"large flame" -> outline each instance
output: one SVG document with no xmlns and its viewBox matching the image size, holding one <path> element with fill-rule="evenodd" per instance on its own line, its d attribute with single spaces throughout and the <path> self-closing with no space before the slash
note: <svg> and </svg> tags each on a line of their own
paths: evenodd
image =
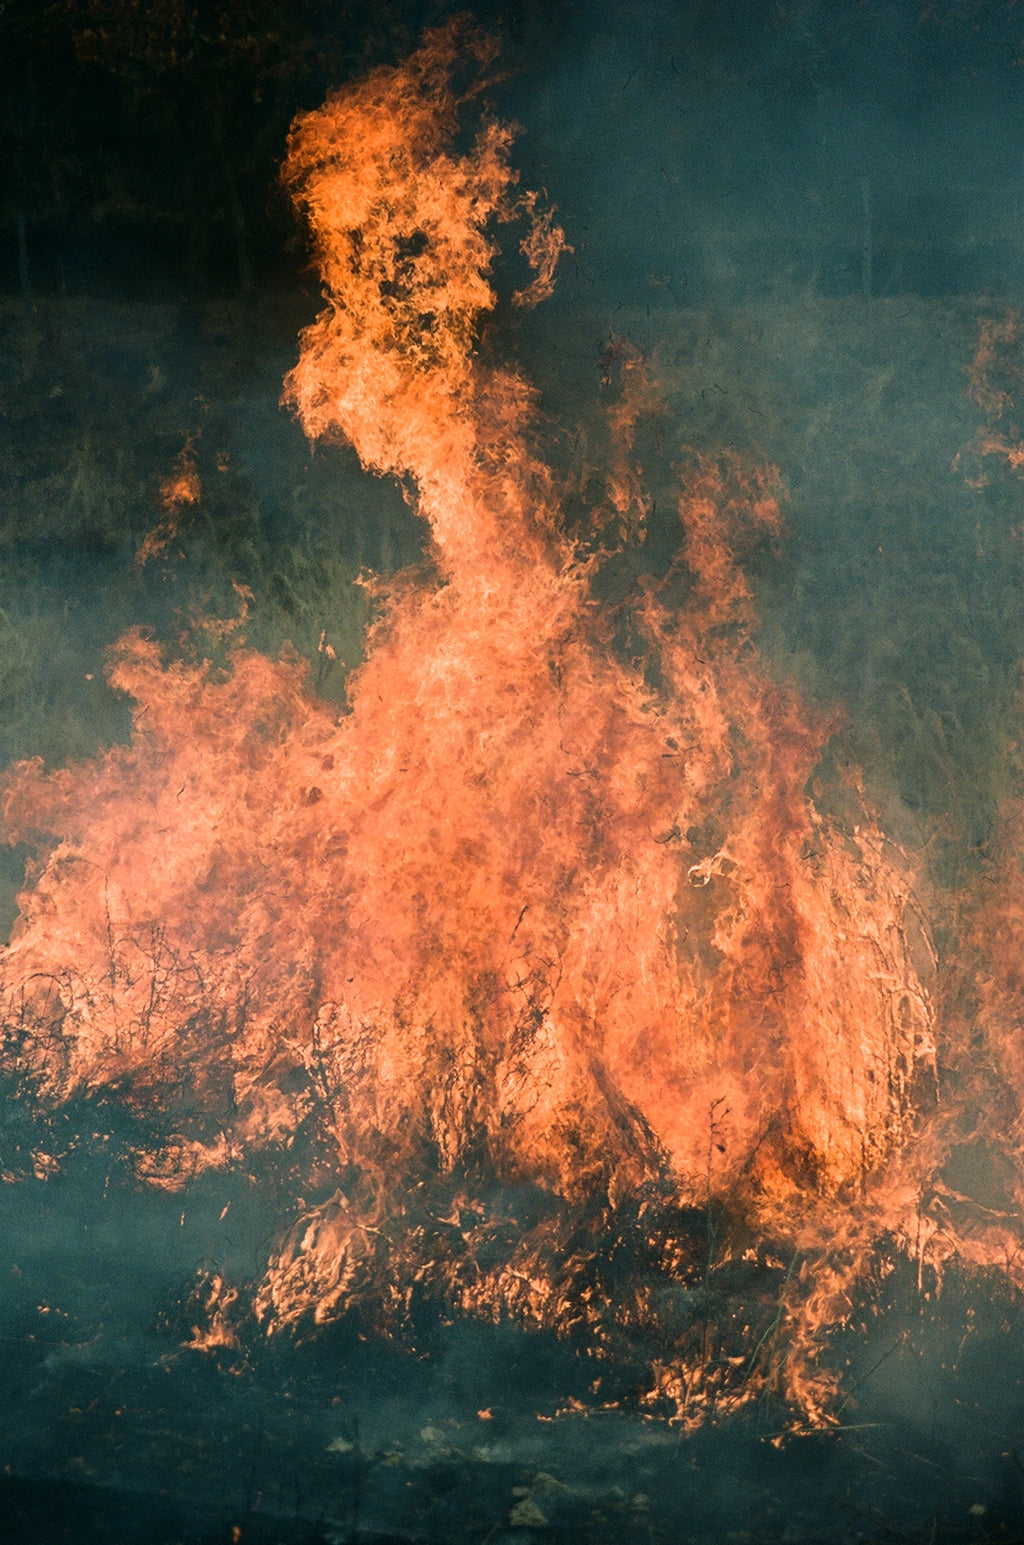
<svg viewBox="0 0 1024 1545">
<path fill-rule="evenodd" d="M 687 1212 L 728 1198 L 731 1217 L 809 1253 L 791 1312 L 788 1389 L 813 1414 L 822 1396 L 802 1360 L 836 1317 L 865 1241 L 907 1224 L 917 1205 L 907 1144 L 935 1096 L 931 953 L 908 860 L 884 836 L 853 773 L 829 780 L 827 801 L 809 793 L 830 726 L 767 668 L 754 640 L 754 604 L 737 557 L 752 536 L 779 528 L 775 474 L 691 457 L 679 489 L 680 557 L 666 580 L 636 589 L 627 628 L 594 598 L 595 545 L 566 535 L 555 479 L 531 446 L 532 390 L 518 374 L 482 362 L 477 327 L 493 305 L 494 222 L 519 222 L 534 278 L 514 299 L 528 304 L 548 290 L 563 237 L 536 197 L 517 189 L 507 127 L 488 121 L 466 149 L 455 78 L 489 46 L 457 26 L 433 34 L 405 65 L 380 70 L 295 123 L 284 175 L 312 228 L 327 301 L 285 389 L 311 436 L 349 439 L 367 468 L 403 476 L 430 532 L 431 570 L 399 578 L 385 594 L 343 714 L 312 694 L 302 665 L 234 648 L 226 669 L 169 662 L 137 632 L 117 646 L 111 680 L 135 700 L 132 742 L 64 771 L 23 763 L 7 776 L 7 832 L 41 850 L 2 969 L 8 1031 L 41 1092 L 51 1100 L 112 1086 L 130 1106 L 167 1110 L 175 1141 L 140 1165 L 163 1184 L 257 1145 L 308 1143 L 320 1195 L 273 1259 L 257 1303 L 271 1323 L 330 1317 L 361 1303 L 382 1323 L 399 1323 L 414 1293 L 432 1289 L 457 1306 L 564 1327 L 657 1324 L 658 1308 L 601 1291 L 579 1262 L 598 1248 L 578 1223 L 644 1233 L 653 1270 L 684 1280 Z M 655 1386 L 684 1410 L 698 1381 L 677 1328 L 661 1337 Z M 639 362 L 624 353 L 636 391 L 615 416 L 623 447 L 647 389 Z M 643 518 L 621 457 L 609 480 L 615 515 Z M 841 1262 L 809 1270 L 831 1233 L 845 1244 Z"/>
</svg>

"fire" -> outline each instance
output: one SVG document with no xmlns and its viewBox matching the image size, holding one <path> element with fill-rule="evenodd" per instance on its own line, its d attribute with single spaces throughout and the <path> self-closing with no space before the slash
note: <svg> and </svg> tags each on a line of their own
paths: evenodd
<svg viewBox="0 0 1024 1545">
<path fill-rule="evenodd" d="M 874 1240 L 916 1230 L 937 1076 L 933 954 L 921 912 L 923 879 L 879 827 L 855 771 L 826 778 L 819 763 L 833 725 L 768 668 L 755 643 L 756 609 L 740 560 L 745 544 L 781 527 L 777 473 L 692 455 L 679 476 L 680 556 L 666 580 L 642 584 L 616 617 L 594 597 L 604 528 L 643 525 L 644 501 L 624 451 L 656 389 L 636 356 L 617 348 L 627 392 L 613 416 L 618 453 L 590 540 L 566 534 L 557 480 L 533 448 L 534 391 L 516 371 L 483 361 L 479 321 L 496 305 L 494 224 L 525 223 L 520 252 L 535 276 L 513 299 L 530 305 L 549 291 L 564 237 L 538 197 L 518 189 L 507 127 L 486 119 L 469 148 L 455 149 L 460 114 L 477 88 L 455 86 L 468 61 L 486 69 L 493 47 L 458 25 L 433 33 L 404 65 L 378 71 L 295 123 L 283 175 L 310 224 L 328 301 L 285 388 L 311 437 L 350 440 L 368 470 L 402 476 L 429 531 L 431 566 L 390 583 L 342 713 L 312 693 L 303 664 L 231 646 L 226 667 L 171 661 L 137 631 L 119 643 L 110 680 L 135 701 L 133 738 L 83 765 L 49 772 L 30 762 L 9 771 L 3 802 L 9 837 L 39 850 L 2 968 L 7 1038 L 45 1099 L 113 1087 L 131 1109 L 164 1112 L 166 1147 L 140 1156 L 139 1172 L 157 1184 L 261 1150 L 302 1155 L 310 1204 L 271 1262 L 255 1306 L 271 1327 L 360 1309 L 379 1326 L 399 1329 L 423 1293 L 464 1311 L 563 1329 L 608 1357 L 629 1337 L 658 1342 L 649 1388 L 682 1416 L 731 1407 L 771 1380 L 810 1416 L 821 1418 L 830 1385 L 812 1366 Z M 649 1282 L 698 1285 L 710 1268 L 695 1220 L 732 1219 L 722 1250 L 796 1251 L 783 1291 L 783 1352 L 755 1328 L 718 1362 L 689 1310 L 672 1321 Z M 648 1282 L 624 1283 L 606 1267 L 617 1239 L 645 1257 Z"/>
<path fill-rule="evenodd" d="M 193 443 L 188 439 L 179 455 L 174 472 L 164 480 L 159 489 L 159 499 L 165 518 L 146 534 L 136 553 L 135 562 L 140 567 L 164 551 L 177 535 L 180 513 L 186 507 L 198 504 L 202 496 L 202 485 L 196 465 Z"/>
</svg>

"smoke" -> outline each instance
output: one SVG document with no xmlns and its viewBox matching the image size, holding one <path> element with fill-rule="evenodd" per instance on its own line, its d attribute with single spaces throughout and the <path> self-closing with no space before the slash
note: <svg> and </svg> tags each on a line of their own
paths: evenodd
<svg viewBox="0 0 1024 1545">
<path fill-rule="evenodd" d="M 554 69 L 501 87 L 526 126 L 515 150 L 439 43 L 297 124 L 287 172 L 312 227 L 329 299 L 286 389 L 316 436 L 351 438 L 365 466 L 402 478 L 409 505 L 355 483 L 353 453 L 322 446 L 299 483 L 252 392 L 227 472 L 213 425 L 196 440 L 200 525 L 183 509 L 177 545 L 257 594 L 255 619 L 200 626 L 167 650 L 136 629 L 121 638 L 111 679 L 133 706 L 117 746 L 13 769 L 6 784 L 8 831 L 35 852 L 4 971 L 8 1070 L 41 1123 L 100 1100 L 99 1125 L 125 1122 L 123 1170 L 156 1189 L 151 1238 L 199 1208 L 186 1253 L 205 1262 L 181 1332 L 232 1356 L 254 1329 L 233 1284 L 256 1279 L 255 1310 L 273 1327 L 348 1319 L 421 1345 L 424 1322 L 457 1313 L 556 1331 L 609 1366 L 602 1399 L 634 1398 L 693 1423 L 773 1391 L 818 1423 L 847 1408 L 816 1360 L 902 1250 L 930 1293 L 965 1264 L 1014 1275 L 1019 1263 L 1018 820 L 1008 808 L 979 902 L 956 891 L 1010 781 L 1005 754 L 1023 627 L 1005 576 L 1016 573 L 1013 464 L 967 463 L 985 404 L 963 398 L 980 302 L 929 311 L 916 297 L 1000 275 L 1011 218 L 1000 174 L 959 175 L 1006 101 L 949 116 L 924 58 L 914 104 L 900 97 L 913 73 L 853 89 L 839 77 L 813 6 L 788 26 L 651 7 L 629 28 L 612 9 L 561 34 Z M 856 1371 L 917 1431 L 934 1419 L 928 1383 L 876 1327 Z M 330 511 L 314 565 L 241 564 L 247 519 L 284 541 L 314 507 Z M 265 1186 L 244 1252 L 226 1249 L 217 1204 L 239 1205 L 254 1171 Z M 554 298 L 530 318 L 511 305 L 562 246 L 543 185 L 567 229 Z M 418 568 L 370 585 L 361 611 L 334 598 L 361 562 L 385 572 L 417 556 Z M 449 1372 L 483 1402 L 471 1333 L 451 1348 Z M 296 615 L 259 632 L 272 587 L 299 594 Z M 859 56 L 921 36 L 898 12 Z M 180 560 L 165 546 L 142 569 L 155 590 Z M 143 1289 L 182 1256 L 153 1243 Z M 331 547 L 347 519 L 358 551 L 331 567 Z M 571 426 L 561 439 L 542 415 L 569 401 Z M 602 375 L 605 412 L 576 410 Z M 312 670 L 276 648 L 286 629 Z M 789 71 L 791 97 L 761 92 Z M 500 355 L 520 342 L 523 373 Z"/>
<path fill-rule="evenodd" d="M 129 1109 L 162 1112 L 163 1142 L 138 1148 L 137 1173 L 167 1187 L 260 1149 L 306 1142 L 310 1175 L 337 1175 L 338 1189 L 302 1220 L 271 1266 L 257 1309 L 274 1324 L 361 1310 L 399 1330 L 416 1283 L 461 1309 L 592 1334 L 599 1344 L 660 1324 L 646 1285 L 582 1292 L 589 1251 L 569 1244 L 583 1213 L 605 1214 L 610 1232 L 589 1253 L 631 1237 L 659 1272 L 686 1281 L 699 1268 L 671 1214 L 717 1207 L 805 1255 L 822 1250 L 824 1217 L 808 1206 L 871 1186 L 870 1201 L 846 1210 L 845 1257 L 823 1256 L 789 1308 L 788 1352 L 731 1385 L 702 1347 L 682 1352 L 669 1323 L 651 1372 L 653 1393 L 688 1418 L 776 1381 L 817 1420 L 827 1384 L 810 1366 L 875 1238 L 913 1230 L 913 1179 L 941 1139 L 922 1143 L 914 1128 L 933 1101 L 936 1057 L 929 944 L 909 860 L 881 834 L 853 768 L 809 791 L 828 723 L 767 669 L 754 641 L 755 607 L 739 554 L 780 525 L 776 474 L 731 454 L 689 458 L 676 499 L 683 545 L 661 580 L 640 577 L 613 610 L 600 603 L 596 575 L 624 549 L 642 547 L 648 506 L 631 457 L 637 423 L 658 404 L 640 355 L 618 342 L 603 357 L 621 392 L 610 413 L 607 488 L 585 534 L 565 529 L 557 481 L 532 447 L 533 393 L 518 373 L 476 355 L 478 317 L 493 308 L 494 226 L 523 222 L 520 249 L 537 276 L 512 298 L 523 305 L 544 296 L 565 241 L 541 200 L 516 184 L 507 127 L 488 117 L 464 149 L 455 134 L 477 86 L 458 84 L 466 59 L 485 69 L 493 46 L 459 26 L 432 36 L 404 66 L 377 72 L 295 123 L 285 175 L 310 221 L 330 305 L 309 329 L 286 391 L 312 435 L 343 434 L 370 469 L 409 475 L 433 565 L 384 591 L 366 660 L 349 680 L 347 716 L 310 694 L 300 665 L 230 646 L 242 618 L 210 631 L 228 649 L 221 665 L 170 661 L 136 630 L 123 638 L 110 679 L 135 700 L 131 743 L 56 774 L 27 762 L 8 775 L 5 808 L 10 833 L 41 847 L 4 968 L 10 1045 L 47 1100 L 117 1086 Z M 201 481 L 188 448 L 168 488 L 190 505 Z"/>
<path fill-rule="evenodd" d="M 1007 126 L 1019 106 L 1020 84 L 1012 63 L 1021 48 L 1010 14 L 995 17 L 988 6 L 979 25 L 953 7 L 931 7 L 921 16 L 898 3 L 835 11 L 823 6 L 598 6 L 558 38 L 551 67 L 511 88 L 512 107 L 531 131 L 522 153 L 527 174 L 569 210 L 584 251 L 575 299 L 590 291 L 611 303 L 703 306 L 798 295 L 963 294 L 1012 283 L 1019 244 L 1019 153 L 1007 147 Z"/>
</svg>

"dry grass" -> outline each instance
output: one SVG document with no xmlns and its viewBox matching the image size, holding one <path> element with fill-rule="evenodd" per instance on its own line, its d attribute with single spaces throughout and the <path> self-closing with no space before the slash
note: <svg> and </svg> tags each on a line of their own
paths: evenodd
<svg viewBox="0 0 1024 1545">
<path fill-rule="evenodd" d="M 1010 471 L 978 466 L 964 457 L 982 417 L 964 390 L 982 319 L 1001 316 L 1002 304 L 978 300 L 824 300 L 808 297 L 723 311 L 539 312 L 515 339 L 525 371 L 540 381 L 553 450 L 578 481 L 585 461 L 600 483 L 600 345 L 613 329 L 648 350 L 665 383 L 666 413 L 644 442 L 655 507 L 647 543 L 630 563 L 665 567 L 676 544 L 677 520 L 666 495 L 670 465 L 687 444 L 707 453 L 729 445 L 776 463 L 788 490 L 788 537 L 756 562 L 766 650 L 823 703 L 842 705 L 850 750 L 866 767 L 873 793 L 913 842 L 926 843 L 940 873 L 953 878 L 987 837 L 996 805 L 1009 785 L 1024 634 L 1024 545 L 1020 538 L 1021 486 Z M 185 320 L 175 308 L 54 300 L 40 303 L 28 330 L 14 300 L 0 307 L 0 332 L 11 345 L 0 370 L 0 757 L 77 758 L 123 729 L 124 715 L 102 687 L 102 652 L 128 625 L 141 622 L 172 643 L 186 639 L 197 617 L 237 614 L 236 585 L 250 590 L 247 638 L 272 654 L 288 641 L 311 662 L 321 690 L 341 696 L 346 668 L 358 660 L 370 602 L 354 581 L 363 568 L 386 571 L 418 558 L 422 532 L 397 489 L 365 476 L 342 448 L 311 452 L 277 400 L 302 316 L 267 314 L 257 328 L 239 329 L 214 310 Z M 182 511 L 170 541 L 143 567 L 133 561 L 144 536 L 163 518 L 157 491 L 190 440 L 204 492 L 198 506 Z"/>
</svg>

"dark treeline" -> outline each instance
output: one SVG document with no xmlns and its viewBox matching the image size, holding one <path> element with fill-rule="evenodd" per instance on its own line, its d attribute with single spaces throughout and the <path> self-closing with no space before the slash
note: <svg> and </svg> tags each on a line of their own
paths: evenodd
<svg viewBox="0 0 1024 1545">
<path fill-rule="evenodd" d="M 843 0 L 755 0 L 617 0 L 592 8 L 560 0 L 486 0 L 468 8 L 502 35 L 509 80 L 497 90 L 523 119 L 558 196 L 575 180 L 592 181 L 635 196 L 655 220 L 666 192 L 697 215 L 689 267 L 707 266 L 702 213 L 715 229 L 711 285 L 736 262 L 747 271 L 797 269 L 827 290 L 962 292 L 998 283 L 1016 251 L 1016 197 L 1004 187 L 1018 160 L 1010 125 L 1020 119 L 1024 13 L 1016 0 Z M 288 127 L 293 115 L 357 73 L 408 52 L 422 29 L 468 7 L 453 0 L 0 0 L 0 289 L 132 294 L 169 281 L 250 291 L 294 269 L 302 244 L 276 182 Z M 601 52 L 622 68 L 594 69 Z"/>
</svg>

